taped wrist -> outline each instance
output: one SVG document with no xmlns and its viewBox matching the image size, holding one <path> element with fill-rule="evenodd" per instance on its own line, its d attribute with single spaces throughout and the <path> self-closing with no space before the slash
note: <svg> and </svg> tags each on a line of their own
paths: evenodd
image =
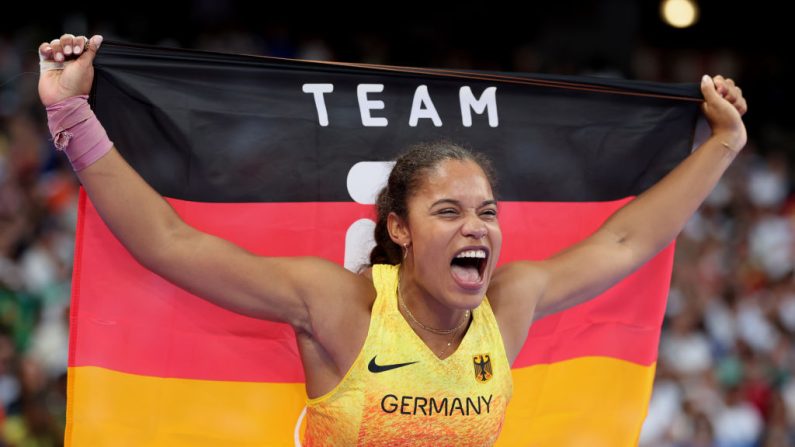
<svg viewBox="0 0 795 447">
<path fill-rule="evenodd" d="M 99 122 L 87 101 L 89 95 L 78 95 L 63 100 L 47 107 L 48 119 L 48 124 L 56 149 L 63 151 L 67 156 L 76 172 L 87 167 L 109 151 L 113 144 L 109 139 L 105 130 Z"/>
</svg>

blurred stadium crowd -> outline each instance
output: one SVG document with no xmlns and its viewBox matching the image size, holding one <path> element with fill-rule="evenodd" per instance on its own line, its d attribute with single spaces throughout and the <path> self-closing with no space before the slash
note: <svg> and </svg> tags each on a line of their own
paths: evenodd
<svg viewBox="0 0 795 447">
<path fill-rule="evenodd" d="M 795 345 L 795 197 L 792 193 L 792 142 L 780 129 L 757 118 L 745 150 L 678 238 L 672 282 L 660 346 L 655 387 L 639 445 L 667 447 L 775 447 L 795 445 Z M 45 447 L 62 445 L 64 437 L 70 294 L 78 183 L 65 157 L 53 149 L 36 89 L 38 68 L 37 45 L 57 34 L 36 26 L 0 38 L 0 446 Z M 533 44 L 517 45 L 507 60 L 484 60 L 459 47 L 425 63 L 429 66 L 611 76 L 666 82 L 697 82 L 703 73 L 722 74 L 744 82 L 744 59 L 730 51 L 712 50 L 674 51 L 638 46 L 624 68 L 598 59 L 554 58 Z M 198 35 L 189 42 L 166 39 L 142 42 L 116 31 L 111 25 L 103 24 L 91 30 L 113 40 L 282 57 L 408 65 L 407 60 L 394 61 L 388 40 L 372 35 L 357 37 L 358 46 L 342 51 L 319 37 L 294 37 L 282 27 L 263 34 L 231 29 Z M 743 88 L 752 112 L 774 100 L 754 97 L 752 88 Z"/>
</svg>

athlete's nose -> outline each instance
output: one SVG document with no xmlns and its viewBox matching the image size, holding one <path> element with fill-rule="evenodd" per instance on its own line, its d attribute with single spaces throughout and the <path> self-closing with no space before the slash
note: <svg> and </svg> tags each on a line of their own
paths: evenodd
<svg viewBox="0 0 795 447">
<path fill-rule="evenodd" d="M 484 222 L 477 217 L 473 217 L 468 220 L 464 225 L 462 229 L 463 234 L 468 237 L 472 237 L 476 239 L 481 239 L 487 235 L 488 230 Z"/>
</svg>

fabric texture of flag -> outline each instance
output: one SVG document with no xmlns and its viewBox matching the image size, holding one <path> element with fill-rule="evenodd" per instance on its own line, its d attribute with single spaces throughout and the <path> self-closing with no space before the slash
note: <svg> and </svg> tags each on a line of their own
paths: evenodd
<svg viewBox="0 0 795 447">
<path fill-rule="evenodd" d="M 500 262 L 545 258 L 591 234 L 608 216 L 656 182 L 689 154 L 694 146 L 701 96 L 697 84 L 675 85 L 598 78 L 307 61 L 160 48 L 105 42 L 96 58 L 91 104 L 121 154 L 188 224 L 266 256 L 321 256 L 355 270 L 364 260 L 374 216 L 373 197 L 394 156 L 411 143 L 446 138 L 490 155 L 496 167 L 504 242 Z M 66 444 L 74 446 L 221 446 L 300 445 L 303 434 L 304 376 L 293 332 L 289 325 L 254 319 L 227 311 L 177 287 L 141 266 L 109 231 L 81 187 L 72 294 Z M 498 445 L 563 446 L 635 446 L 650 398 L 674 251 L 673 243 L 638 270 L 594 300 L 537 321 L 513 367 L 514 393 Z"/>
</svg>

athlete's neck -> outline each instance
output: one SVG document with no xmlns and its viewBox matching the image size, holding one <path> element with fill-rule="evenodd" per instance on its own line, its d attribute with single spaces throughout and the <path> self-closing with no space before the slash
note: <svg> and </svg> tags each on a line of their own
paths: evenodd
<svg viewBox="0 0 795 447">
<path fill-rule="evenodd" d="M 449 330 L 458 327 L 467 316 L 467 309 L 460 309 L 451 307 L 429 293 L 422 285 L 417 282 L 415 277 L 412 273 L 412 265 L 400 265 L 398 279 L 398 287 L 400 298 L 409 311 L 411 315 L 404 315 L 410 320 L 412 316 L 424 326 L 440 330 Z"/>
</svg>

